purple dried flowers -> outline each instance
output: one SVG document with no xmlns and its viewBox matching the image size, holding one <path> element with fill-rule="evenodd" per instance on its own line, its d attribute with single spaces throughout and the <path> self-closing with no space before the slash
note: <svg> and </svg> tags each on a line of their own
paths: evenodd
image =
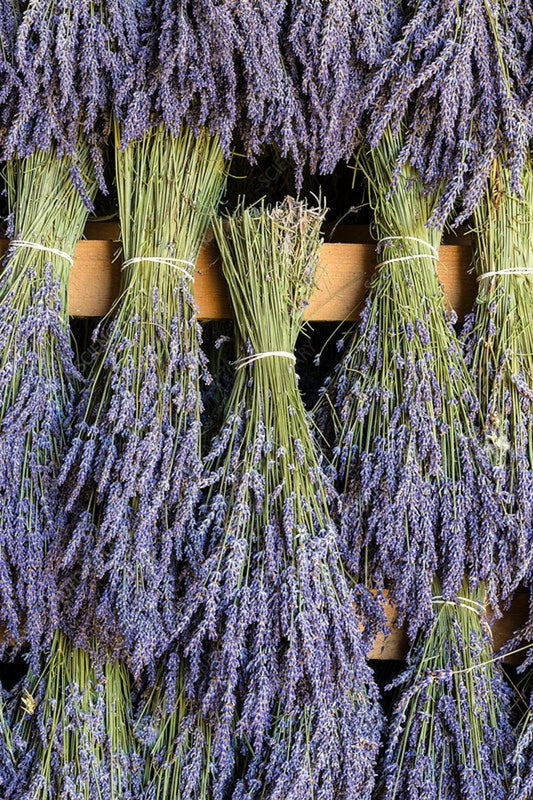
<svg viewBox="0 0 533 800">
<path fill-rule="evenodd" d="M 222 792 L 232 783 L 236 747 L 253 751 L 250 767 L 239 796 L 260 797 L 269 785 L 274 798 L 287 789 L 286 765 L 294 785 L 292 797 L 370 797 L 380 730 L 380 714 L 354 607 L 354 591 L 343 570 L 339 556 L 336 531 L 330 515 L 338 500 L 319 459 L 298 388 L 292 353 L 312 288 L 323 213 L 289 199 L 270 210 L 263 205 L 239 211 L 214 226 L 232 298 L 240 342 L 240 357 L 226 421 L 206 461 L 207 498 L 200 510 L 199 536 L 206 544 L 206 558 L 189 586 L 177 624 L 187 665 L 186 678 L 191 690 L 196 689 L 203 716 L 211 725 L 214 793 Z"/>
<path fill-rule="evenodd" d="M 522 171 L 527 149 L 527 117 L 520 99 L 519 88 L 524 73 L 526 54 L 522 39 L 531 28 L 531 8 L 528 0 L 408 0 L 402 31 L 388 57 L 377 71 L 361 98 L 370 114 L 366 132 L 370 145 L 375 146 L 390 127 L 396 135 L 404 125 L 402 148 L 396 156 L 396 175 L 408 163 L 416 172 L 427 191 L 441 191 L 429 221 L 442 227 L 457 200 L 461 200 L 458 221 L 467 218 L 481 198 L 495 157 L 503 152 L 509 171 L 511 188 L 520 193 Z"/>
<path fill-rule="evenodd" d="M 57 485 L 57 478 L 66 444 L 78 376 L 68 331 L 67 290 L 72 254 L 85 225 L 87 209 L 72 180 L 72 160 L 38 150 L 33 156 L 8 163 L 7 171 L 11 210 L 10 225 L 14 241 L 6 255 L 0 285 L 0 623 L 6 630 L 1 649 L 18 649 L 27 642 L 34 658 L 49 644 L 59 620 L 59 601 L 55 579 L 47 563 L 48 550 L 60 532 L 64 522 Z M 87 148 L 80 144 L 78 164 L 91 197 L 96 189 Z"/>
<path fill-rule="evenodd" d="M 290 4 L 286 28 L 284 48 L 293 83 L 304 100 L 307 157 L 312 170 L 332 171 L 340 160 L 350 161 L 360 140 L 363 105 L 361 95 L 367 87 L 369 73 L 379 67 L 390 50 L 400 22 L 400 4 L 393 0 L 384 0 L 378 3 L 361 0 L 297 0 Z"/>
<path fill-rule="evenodd" d="M 509 772 L 506 762 L 514 748 L 514 737 L 510 721 L 511 690 L 506 682 L 500 665 L 493 661 L 493 643 L 484 609 L 484 590 L 473 592 L 465 585 L 468 594 L 453 603 L 436 599 L 436 615 L 428 634 L 420 639 L 410 656 L 408 668 L 393 684 L 399 691 L 388 733 L 383 765 L 383 796 L 385 800 L 477 800 L 482 797 L 506 800 L 509 796 Z"/>
<path fill-rule="evenodd" d="M 474 585 L 486 579 L 491 600 L 496 606 L 501 579 L 494 569 L 495 551 L 504 528 L 504 508 L 496 497 L 491 464 L 474 424 L 478 401 L 453 328 L 453 317 L 447 314 L 436 268 L 440 232 L 425 225 L 435 205 L 435 196 L 426 194 L 412 171 L 404 167 L 393 193 L 387 194 L 401 142 L 389 133 L 375 150 L 365 151 L 360 158 L 369 182 L 380 246 L 380 263 L 351 342 L 320 406 L 319 421 L 330 417 L 335 430 L 334 461 L 344 493 L 344 527 L 348 535 L 345 555 L 356 574 L 379 586 L 387 586 L 399 611 L 399 619 L 408 623 L 411 635 L 431 618 L 432 579 L 435 573 L 441 581 L 444 595 L 450 600 L 459 589 L 466 573 Z"/>
<path fill-rule="evenodd" d="M 193 522 L 201 474 L 200 441 L 201 379 L 207 377 L 191 284 L 195 262 L 208 222 L 218 203 L 225 180 L 225 165 L 219 143 L 205 132 L 197 138 L 186 127 L 177 138 L 160 126 L 140 140 L 122 148 L 117 127 L 116 163 L 124 258 L 122 293 L 112 313 L 97 331 L 95 357 L 86 387 L 78 403 L 75 433 L 61 473 L 69 511 L 74 512 L 73 523 L 55 549 L 69 597 L 69 628 L 74 641 L 86 647 L 94 635 L 113 655 L 125 658 L 137 678 L 147 666 L 153 673 L 158 659 L 166 652 L 176 621 L 182 563 L 189 558 L 196 545 Z"/>
<path fill-rule="evenodd" d="M 71 157 L 79 179 L 83 174 L 82 166 L 85 156 L 80 150 L 80 130 L 84 137 L 83 147 L 89 148 L 98 180 L 103 187 L 103 147 L 109 132 L 110 107 L 109 98 L 109 37 L 104 14 L 105 4 L 99 0 L 52 0 L 30 0 L 25 6 L 16 37 L 15 62 L 19 84 L 16 112 L 12 114 L 6 136 L 3 143 L 3 158 L 26 157 L 37 150 L 48 151 L 53 148 L 59 156 L 66 155 Z"/>
<path fill-rule="evenodd" d="M 533 794 L 533 693 L 530 695 L 529 706 L 520 723 L 519 732 L 515 751 L 512 760 L 512 766 L 514 775 L 510 797 L 510 800 L 528 800 Z"/>
<path fill-rule="evenodd" d="M 495 162 L 491 175 L 491 182 L 474 216 L 475 263 L 479 286 L 475 309 L 465 325 L 464 335 L 467 363 L 475 377 L 480 404 L 481 427 L 505 503 L 506 533 L 499 538 L 497 549 L 498 558 L 504 565 L 502 572 L 514 582 L 503 586 L 504 596 L 509 597 L 519 581 L 531 574 L 533 553 L 533 327 L 531 315 L 533 304 L 533 163 L 530 156 L 524 168 L 521 197 L 512 191 L 508 171 L 500 161 Z"/>
<path fill-rule="evenodd" d="M 12 696 L 12 740 L 17 747 L 16 777 L 2 796 L 4 800 L 48 800 L 52 798 L 90 800 L 97 798 L 104 800 L 139 800 L 143 765 L 133 746 L 133 714 L 129 675 L 123 664 L 104 664 L 101 656 L 93 660 L 85 650 L 75 648 L 63 634 L 57 634 L 54 640 L 45 669 L 38 676 L 31 670 Z M 97 644 L 93 643 L 93 652 L 97 652 Z"/>
</svg>

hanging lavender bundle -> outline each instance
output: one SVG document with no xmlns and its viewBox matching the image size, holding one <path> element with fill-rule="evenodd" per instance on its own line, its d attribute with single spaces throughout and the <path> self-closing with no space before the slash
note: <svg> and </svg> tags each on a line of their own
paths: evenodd
<svg viewBox="0 0 533 800">
<path fill-rule="evenodd" d="M 421 631 L 411 651 L 408 670 L 397 682 L 403 688 L 394 710 L 384 765 L 385 797 L 392 798 L 429 797 L 450 800 L 457 797 L 506 796 L 508 777 L 506 758 L 512 743 L 506 688 L 498 666 L 492 664 L 492 651 L 485 610 L 485 594 L 496 605 L 500 594 L 512 581 L 512 566 L 499 558 L 501 537 L 505 535 L 505 505 L 496 489 L 490 457 L 475 427 L 478 406 L 474 387 L 453 329 L 454 316 L 447 315 L 436 269 L 441 231 L 429 224 L 443 222 L 452 199 L 463 189 L 463 172 L 445 156 L 446 133 L 434 116 L 429 129 L 422 127 L 429 119 L 417 117 L 425 107 L 425 91 L 432 92 L 435 107 L 446 111 L 445 121 L 464 110 L 451 108 L 445 91 L 451 73 L 437 57 L 432 75 L 416 68 L 426 57 L 431 64 L 440 44 L 441 28 L 429 35 L 429 27 L 440 24 L 433 5 L 417 2 L 409 11 L 400 40 L 369 87 L 371 149 L 366 148 L 359 158 L 369 185 L 379 243 L 379 264 L 354 337 L 321 405 L 322 418 L 331 418 L 335 431 L 335 461 L 344 490 L 347 557 L 353 556 L 353 568 L 388 590 L 411 634 Z M 492 49 L 511 44 L 501 19 L 492 27 L 492 9 L 473 3 L 463 7 L 455 3 L 441 24 L 448 25 L 450 15 L 473 11 L 484 18 Z M 413 143 L 421 129 L 443 168 L 433 182 L 423 158 Z M 454 49 L 464 48 L 475 74 L 477 54 L 465 20 L 450 41 Z M 473 125 L 469 135 L 473 147 L 492 155 L 492 141 L 483 125 Z M 508 73 L 503 68 L 497 79 L 507 82 L 507 114 L 521 116 Z M 458 102 L 484 104 L 487 85 L 482 73 L 476 97 L 455 93 Z M 413 100 L 396 123 L 390 124 L 401 90 Z M 472 191 L 484 176 L 482 159 L 469 164 Z M 449 105 L 443 107 L 435 100 L 441 90 Z M 514 154 L 521 159 L 521 146 L 517 139 Z"/>
<path fill-rule="evenodd" d="M 104 188 L 104 149 L 109 130 L 109 64 L 110 58 L 109 41 L 103 0 L 29 0 L 25 5 L 16 40 L 16 63 L 23 88 L 19 92 L 16 112 L 10 116 L 4 144 L 4 158 L 29 156 L 37 148 L 47 152 L 54 145 L 58 156 L 69 155 L 72 159 L 72 176 L 89 205 L 93 186 L 84 184 L 83 160 L 78 164 L 79 137 L 82 132 L 85 147 L 89 150 L 97 181 Z"/>
<path fill-rule="evenodd" d="M 382 66 L 364 89 L 361 99 L 370 116 L 367 132 L 367 140 L 375 147 L 389 128 L 395 134 L 402 132 L 402 144 L 395 161 L 396 176 L 406 164 L 415 170 L 426 190 L 437 191 L 438 197 L 429 222 L 443 227 L 456 202 L 461 201 L 457 222 L 467 219 L 480 200 L 495 157 L 505 149 L 511 189 L 517 193 L 521 192 L 521 176 L 527 148 L 526 115 L 517 93 L 510 90 L 510 83 L 520 81 L 524 60 L 522 41 L 530 26 L 530 0 L 457 0 L 408 0 L 404 12 L 404 24 L 400 35 Z"/>
<path fill-rule="evenodd" d="M 503 527 L 502 511 L 495 498 L 490 464 L 473 424 L 477 406 L 474 390 L 453 327 L 454 315 L 447 315 L 436 269 L 441 231 L 426 226 L 435 204 L 435 195 L 425 193 L 414 172 L 405 166 L 391 193 L 392 171 L 402 144 L 398 138 L 387 132 L 378 148 L 361 153 L 361 164 L 368 179 L 376 227 L 380 240 L 379 264 L 353 338 L 322 400 L 319 418 L 330 416 L 335 429 L 334 462 L 344 489 L 344 527 L 347 532 L 346 556 L 355 572 L 378 587 L 386 586 L 398 610 L 398 622 L 407 621 L 411 635 L 430 622 L 432 615 L 433 578 L 435 573 L 442 584 L 436 593 L 451 599 L 462 589 L 463 577 L 467 572 L 473 585 L 487 579 L 492 600 L 497 598 L 498 583 L 493 568 L 493 553 Z"/>
<path fill-rule="evenodd" d="M 0 620 L 6 631 L 2 644 L 2 650 L 18 649 L 28 641 L 34 659 L 48 645 L 58 621 L 59 608 L 55 582 L 46 565 L 47 551 L 58 535 L 65 520 L 59 506 L 57 479 L 66 442 L 78 376 L 68 331 L 67 288 L 74 247 L 82 234 L 88 210 L 72 179 L 72 160 L 67 157 L 60 158 L 54 150 L 50 152 L 38 151 L 24 159 L 8 162 L 7 173 L 11 211 L 10 228 L 13 239 L 5 260 L 0 285 L 0 398 L 0 466 L 2 501 L 0 505 Z M 87 148 L 80 142 L 76 166 L 92 196 L 96 187 Z"/>
<path fill-rule="evenodd" d="M 205 366 L 191 285 L 196 258 L 209 220 L 218 203 L 225 179 L 224 159 L 218 141 L 206 133 L 195 137 L 187 127 L 176 137 L 160 125 L 138 142 L 122 147 L 119 127 L 116 133 L 116 169 L 124 260 L 121 295 L 110 316 L 100 325 L 96 340 L 97 353 L 78 406 L 76 434 L 64 463 L 61 478 L 68 492 L 68 510 L 76 511 L 74 524 L 61 544 L 61 570 L 68 584 L 72 572 L 76 577 L 70 612 L 71 634 L 75 642 L 88 647 L 93 636 L 107 645 L 109 654 L 124 658 L 138 678 L 146 667 L 154 674 L 157 662 L 165 652 L 176 623 L 181 565 L 187 557 L 200 478 L 200 382 Z"/>
<path fill-rule="evenodd" d="M 308 419 L 298 390 L 293 353 L 304 309 L 312 291 L 323 213 L 289 199 L 275 207 L 239 208 L 237 214 L 215 225 L 224 271 L 230 289 L 241 347 L 226 422 L 206 461 L 206 478 L 210 487 L 201 514 L 198 536 L 206 545 L 207 557 L 187 592 L 177 627 L 188 668 L 186 679 L 198 691 L 203 717 L 210 722 L 214 788 L 217 796 L 232 784 L 236 742 L 253 751 L 247 774 L 238 791 L 239 797 L 322 797 L 327 798 L 370 797 L 380 729 L 376 692 L 365 658 L 358 618 L 353 607 L 354 594 L 341 565 L 331 512 L 338 502 L 315 448 Z"/>
<path fill-rule="evenodd" d="M 524 170 L 520 197 L 511 190 L 509 173 L 502 159 L 494 163 L 490 183 L 474 216 L 475 262 L 479 288 L 475 310 L 465 325 L 464 337 L 468 365 L 476 379 L 483 433 L 505 499 L 507 532 L 498 543 L 498 558 L 508 565 L 507 571 L 514 582 L 504 587 L 506 596 L 510 595 L 517 583 L 531 572 L 533 521 L 533 323 L 531 312 L 533 305 L 533 163 L 530 156 Z"/>
<path fill-rule="evenodd" d="M 286 58 L 293 82 L 304 99 L 307 158 L 313 171 L 319 166 L 323 172 L 331 172 L 340 161 L 352 159 L 355 149 L 361 142 L 361 124 L 364 107 L 360 95 L 366 90 L 369 70 L 379 67 L 389 51 L 400 21 L 400 4 L 393 0 L 379 2 L 340 3 L 336 0 L 296 0 L 290 3 L 285 26 L 285 44 Z"/>
<path fill-rule="evenodd" d="M 5 138 L 13 119 L 17 105 L 19 80 L 15 65 L 15 45 L 21 12 L 18 0 L 1 0 L 0 5 L 0 152 L 1 152 Z"/>
<path fill-rule="evenodd" d="M 30 673 L 23 683 L 12 714 L 10 741 L 16 750 L 16 777 L 10 782 L 2 796 L 6 800 L 91 800 L 102 797 L 111 800 L 139 800 L 142 761 L 132 754 L 130 679 L 125 666 L 105 664 L 103 653 L 98 659 L 94 643 L 91 655 L 73 645 L 62 633 L 56 633 L 45 666 L 39 675 Z"/>
</svg>

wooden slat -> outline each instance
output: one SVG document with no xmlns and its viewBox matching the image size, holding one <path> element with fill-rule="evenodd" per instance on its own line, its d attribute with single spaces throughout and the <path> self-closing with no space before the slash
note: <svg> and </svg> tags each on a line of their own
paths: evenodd
<svg viewBox="0 0 533 800">
<path fill-rule="evenodd" d="M 338 321 L 355 319 L 365 295 L 367 285 L 375 267 L 375 255 L 373 242 L 328 242 L 322 246 L 317 277 L 317 286 L 307 312 L 307 318 L 312 321 L 334 320 Z M 120 280 L 120 259 L 116 259 L 118 231 L 116 223 L 93 223 L 88 224 L 87 233 L 91 238 L 81 241 L 76 248 L 74 266 L 71 272 L 69 292 L 69 313 L 74 316 L 103 316 L 109 309 L 119 290 Z M 212 240 L 203 245 L 197 264 L 194 289 L 202 319 L 218 319 L 231 317 L 231 305 L 217 258 L 217 252 Z M 449 303 L 461 317 L 472 307 L 475 294 L 475 281 L 469 270 L 471 254 L 469 245 L 442 245 L 440 253 L 439 274 Z M 0 249 L 5 250 L 6 241 L 0 243 Z M 346 229 L 341 229 L 343 238 L 347 236 Z M 357 228 L 349 228 L 354 234 L 359 232 Z"/>
</svg>

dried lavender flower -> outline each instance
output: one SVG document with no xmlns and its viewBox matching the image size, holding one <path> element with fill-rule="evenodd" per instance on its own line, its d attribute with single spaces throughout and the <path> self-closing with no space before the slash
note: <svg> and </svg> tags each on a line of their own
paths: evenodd
<svg viewBox="0 0 533 800">
<path fill-rule="evenodd" d="M 308 160 L 313 171 L 320 165 L 322 171 L 331 172 L 340 160 L 350 161 L 361 140 L 361 126 L 364 107 L 360 97 L 367 87 L 369 76 L 383 61 L 390 52 L 401 19 L 400 4 L 393 0 L 382 0 L 378 3 L 364 0 L 297 0 L 290 4 L 286 26 L 284 48 L 294 84 L 303 98 L 307 139 Z"/>
<path fill-rule="evenodd" d="M 501 161 L 495 162 L 491 175 L 491 182 L 474 214 L 474 230 L 475 264 L 479 288 L 474 311 L 466 321 L 463 334 L 467 365 L 476 380 L 482 430 L 505 504 L 506 533 L 499 538 L 496 557 L 504 564 L 503 573 L 513 582 L 505 584 L 502 591 L 509 598 L 519 582 L 530 575 L 533 569 L 533 325 L 532 313 L 533 303 L 533 162 L 529 156 L 522 178 L 523 187 L 520 197 L 512 191 L 508 170 Z"/>
<path fill-rule="evenodd" d="M 177 627 L 187 666 L 185 674 L 190 691 L 196 690 L 202 713 L 211 728 L 214 795 L 232 786 L 236 748 L 250 749 L 254 754 L 240 796 L 261 797 L 262 787 L 271 786 L 273 797 L 286 789 L 282 766 L 286 763 L 301 797 L 347 798 L 371 796 L 374 764 L 381 728 L 376 688 L 366 661 L 359 619 L 354 609 L 355 588 L 348 581 L 340 560 L 332 511 L 339 502 L 318 454 L 298 388 L 292 353 L 313 285 L 323 212 L 288 199 L 271 210 L 262 204 L 215 223 L 215 230 L 234 308 L 240 346 L 234 386 L 225 423 L 206 460 L 207 497 L 200 510 L 199 538 L 206 543 L 206 556 L 186 592 Z"/>
<path fill-rule="evenodd" d="M 432 618 L 432 576 L 439 576 L 446 599 L 453 599 L 467 573 L 473 586 L 485 580 L 491 601 L 496 606 L 501 585 L 512 578 L 495 570 L 497 549 L 505 529 L 503 503 L 498 499 L 491 464 L 474 424 L 479 403 L 453 327 L 454 315 L 447 314 L 436 268 L 440 231 L 426 225 L 436 204 L 436 196 L 426 194 L 413 171 L 404 166 L 394 192 L 387 193 L 402 141 L 389 133 L 376 149 L 362 152 L 361 162 L 368 180 L 380 244 L 379 265 L 354 334 L 321 402 L 317 417 L 320 425 L 333 428 L 334 449 L 333 458 L 343 490 L 344 528 L 347 534 L 345 556 L 354 572 L 376 587 L 387 587 L 399 612 L 399 621 L 407 621 L 411 635 Z"/>
<path fill-rule="evenodd" d="M 142 761 L 134 749 L 132 700 L 129 674 L 122 664 L 104 663 L 102 655 L 94 660 L 83 650 L 75 648 L 67 638 L 59 633 L 55 637 L 46 666 L 39 675 L 31 671 L 14 691 L 11 702 L 14 707 L 11 724 L 11 735 L 18 748 L 15 779 L 2 796 L 4 800 L 91 800 L 98 797 L 107 800 L 138 800 L 141 796 Z M 93 643 L 93 653 L 99 648 Z"/>
<path fill-rule="evenodd" d="M 80 131 L 84 131 L 84 146 L 89 148 L 99 183 L 104 187 L 103 164 L 103 148 L 109 131 L 110 109 L 109 91 L 110 81 L 108 70 L 110 50 L 108 31 L 105 19 L 105 4 L 100 0 L 28 0 L 17 33 L 15 49 L 15 62 L 19 83 L 17 107 L 9 122 L 9 129 L 5 138 L 3 152 L 4 158 L 27 157 L 37 150 L 48 151 L 54 149 L 59 156 L 67 155 L 71 157 L 79 179 L 83 173 L 82 167 L 85 156 L 80 150 Z"/>
<path fill-rule="evenodd" d="M 442 191 L 429 220 L 429 224 L 443 225 L 460 197 L 458 222 L 467 218 L 481 198 L 495 157 L 501 153 L 505 154 L 512 189 L 518 193 L 521 188 L 521 176 L 527 148 L 527 119 L 520 97 L 526 54 L 521 37 L 531 26 L 530 0 L 424 0 L 407 0 L 402 31 L 390 53 L 363 92 L 362 99 L 369 114 L 366 138 L 375 147 L 390 127 L 396 135 L 404 125 L 403 143 L 396 160 L 396 174 L 409 164 L 417 173 L 427 191 Z"/>
<path fill-rule="evenodd" d="M 528 800 L 533 794 L 533 692 L 530 696 L 529 706 L 520 723 L 519 732 L 515 751 L 514 751 L 511 764 L 514 774 L 510 796 L 510 800 Z"/>
<path fill-rule="evenodd" d="M 493 661 L 493 643 L 484 609 L 484 591 L 473 592 L 465 585 L 466 594 L 455 603 L 437 600 L 435 619 L 429 632 L 420 638 L 409 658 L 408 669 L 391 685 L 399 690 L 389 729 L 382 773 L 384 800 L 407 800 L 427 798 L 434 800 L 477 800 L 482 797 L 506 800 L 509 796 L 509 773 L 506 762 L 515 744 L 510 718 L 511 691 L 505 680 L 500 664 Z"/>
</svg>

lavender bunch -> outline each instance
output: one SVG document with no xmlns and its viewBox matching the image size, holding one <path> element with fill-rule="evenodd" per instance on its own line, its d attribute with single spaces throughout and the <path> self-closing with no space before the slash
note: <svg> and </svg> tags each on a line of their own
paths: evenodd
<svg viewBox="0 0 533 800">
<path fill-rule="evenodd" d="M 72 179 L 72 159 L 50 152 L 37 151 L 26 159 L 9 161 L 7 168 L 12 243 L 5 259 L 0 284 L 0 607 L 0 623 L 6 630 L 1 650 L 17 650 L 28 642 L 34 661 L 48 645 L 59 620 L 59 601 L 55 578 L 46 560 L 49 548 L 59 535 L 65 520 L 56 483 L 67 441 L 73 405 L 79 377 L 69 335 L 67 311 L 67 290 L 73 250 L 83 231 L 88 210 Z M 77 168 L 81 173 L 90 197 L 94 196 L 96 186 L 88 149 L 80 141 Z"/>
<path fill-rule="evenodd" d="M 484 580 L 491 600 L 496 606 L 501 577 L 494 568 L 494 554 L 504 527 L 504 510 L 496 497 L 490 461 L 474 425 L 477 408 L 475 392 L 453 328 L 454 315 L 447 313 L 436 267 L 441 231 L 426 226 L 437 198 L 424 192 L 414 172 L 406 166 L 398 177 L 395 192 L 387 193 L 402 141 L 389 133 L 375 150 L 365 150 L 360 160 L 367 177 L 379 240 L 379 264 L 357 327 L 317 411 L 319 423 L 332 425 L 335 444 L 333 459 L 343 489 L 346 557 L 353 571 L 378 587 L 387 586 L 398 609 L 399 622 L 407 621 L 411 635 L 430 622 L 432 615 L 432 578 L 438 576 L 445 599 L 452 599 L 460 589 L 466 573 L 473 586 Z"/>
<path fill-rule="evenodd" d="M 401 35 L 368 86 L 363 87 L 362 101 L 370 113 L 365 135 L 372 146 L 376 146 L 389 129 L 395 134 L 402 132 L 402 146 L 395 157 L 395 177 L 408 165 L 415 170 L 426 190 L 440 192 L 428 222 L 442 227 L 456 202 L 460 199 L 458 222 L 467 218 L 481 199 L 494 159 L 505 152 L 511 189 L 518 194 L 522 191 L 521 177 L 527 149 L 527 115 L 516 87 L 524 73 L 527 50 L 522 44 L 531 24 L 530 0 L 437 0 L 408 0 Z"/>
<path fill-rule="evenodd" d="M 15 46 L 17 33 L 21 15 L 20 6 L 17 0 L 1 0 L 0 5 L 0 153 L 8 130 L 12 122 L 18 101 L 19 77 L 16 70 L 15 57 Z"/>
<path fill-rule="evenodd" d="M 114 45 L 116 67 L 113 71 L 114 113 L 123 126 L 122 141 L 124 145 L 139 140 L 155 126 L 160 124 L 177 136 L 186 125 L 198 136 L 205 128 L 218 139 L 226 157 L 230 155 L 238 112 L 237 83 L 235 59 L 235 20 L 232 3 L 225 0 L 187 0 L 178 4 L 169 0 L 156 0 L 151 4 L 138 0 L 109 0 L 107 5 Z"/>
<path fill-rule="evenodd" d="M 110 48 L 105 16 L 105 4 L 100 0 L 30 0 L 25 5 L 15 42 L 15 63 L 19 80 L 19 88 L 16 112 L 11 114 L 3 143 L 3 158 L 26 157 L 38 150 L 49 151 L 53 148 L 58 155 L 72 158 L 72 172 L 88 202 L 91 188 L 83 183 L 85 154 L 83 150 L 88 147 L 99 184 L 105 189 L 103 152 L 109 131 L 110 111 Z M 83 147 L 80 152 L 80 131 L 83 135 Z"/>
<path fill-rule="evenodd" d="M 499 664 L 494 661 L 492 639 L 484 609 L 484 589 L 472 592 L 465 583 L 465 596 L 459 598 L 457 603 L 435 600 L 435 621 L 426 636 L 420 638 L 410 655 L 408 668 L 392 686 L 400 689 L 390 725 L 383 765 L 383 796 L 385 800 L 430 798 L 434 800 L 477 800 L 483 796 L 503 800 L 509 797 L 509 774 L 506 762 L 515 743 L 510 718 L 511 693 Z"/>
<path fill-rule="evenodd" d="M 118 125 L 116 133 L 116 163 L 124 263 L 121 295 L 109 317 L 99 326 L 95 342 L 96 352 L 86 388 L 78 401 L 76 430 L 59 479 L 67 495 L 67 509 L 75 514 L 73 524 L 58 546 L 59 569 L 68 588 L 76 578 L 70 598 L 69 621 L 73 641 L 87 648 L 93 635 L 108 646 L 110 655 L 124 657 L 137 678 L 146 667 L 154 674 L 157 660 L 165 653 L 176 622 L 182 561 L 194 557 L 186 548 L 195 546 L 192 527 L 201 474 L 200 439 L 201 379 L 207 377 L 191 284 L 196 259 L 208 222 L 219 201 L 226 175 L 223 155 L 218 141 L 205 133 L 196 138 L 187 127 L 177 138 L 160 125 L 138 142 L 122 147 Z"/>
<path fill-rule="evenodd" d="M 206 460 L 207 497 L 200 509 L 199 539 L 206 545 L 206 557 L 187 590 L 176 630 L 183 644 L 189 693 L 196 689 L 203 717 L 210 724 L 214 796 L 220 796 L 232 784 L 236 747 L 253 752 L 246 777 L 239 786 L 238 797 L 277 797 L 370 797 L 380 729 L 376 690 L 366 660 L 352 588 L 342 568 L 332 514 L 338 499 L 317 452 L 298 387 L 293 352 L 303 313 L 313 287 L 323 212 L 289 199 L 275 207 L 239 208 L 236 215 L 216 222 L 215 230 L 232 299 L 240 345 L 235 380 L 226 421 Z"/>
<path fill-rule="evenodd" d="M 466 322 L 464 335 L 467 363 L 477 383 L 482 429 L 501 490 L 505 499 L 507 532 L 498 541 L 498 557 L 506 566 L 505 572 L 515 581 L 504 587 L 506 596 L 510 595 L 517 583 L 532 571 L 533 497 L 533 325 L 531 314 L 533 303 L 533 163 L 530 156 L 524 169 L 522 190 L 519 196 L 512 191 L 509 173 L 500 160 L 494 164 L 490 184 L 474 216 L 475 263 L 479 289 L 474 311 Z"/>
<path fill-rule="evenodd" d="M 344 0 L 297 0 L 291 3 L 287 16 L 284 48 L 293 83 L 304 99 L 306 142 L 311 169 L 315 170 L 319 165 L 322 171 L 331 172 L 340 160 L 351 160 L 356 148 L 361 143 L 363 106 L 361 95 L 366 91 L 369 71 L 378 68 L 390 50 L 400 23 L 400 5 L 394 0 L 383 0 L 379 3 L 351 2 Z"/>
<path fill-rule="evenodd" d="M 527 800 L 533 795 L 533 694 L 531 694 L 529 706 L 520 724 L 519 733 L 515 751 L 513 755 L 512 765 L 515 773 L 512 784 L 512 788 L 510 796 L 511 800 Z"/>
<path fill-rule="evenodd" d="M 92 800 L 99 797 L 108 800 L 139 800 L 141 788 L 142 761 L 132 750 L 133 733 L 129 675 L 124 665 L 105 663 L 103 654 L 92 658 L 86 651 L 74 647 L 67 637 L 58 632 L 54 639 L 45 668 L 38 674 L 31 671 L 17 690 L 15 710 L 11 724 L 13 742 L 18 746 L 16 776 L 2 796 L 6 800 Z M 98 648 L 94 642 L 93 655 Z"/>
</svg>

